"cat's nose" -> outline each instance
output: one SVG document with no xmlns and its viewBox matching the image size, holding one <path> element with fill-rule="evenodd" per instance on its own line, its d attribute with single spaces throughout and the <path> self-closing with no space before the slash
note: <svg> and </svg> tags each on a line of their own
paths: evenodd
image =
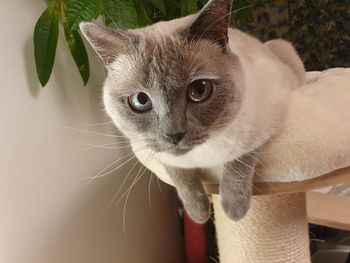
<svg viewBox="0 0 350 263">
<path fill-rule="evenodd" d="M 183 132 L 179 133 L 167 134 L 163 135 L 164 138 L 170 142 L 176 145 L 177 144 L 180 142 L 186 133 L 187 132 Z"/>
</svg>

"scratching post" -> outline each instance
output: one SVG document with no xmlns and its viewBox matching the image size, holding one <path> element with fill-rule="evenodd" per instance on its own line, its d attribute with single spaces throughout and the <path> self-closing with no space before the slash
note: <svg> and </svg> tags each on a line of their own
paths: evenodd
<svg viewBox="0 0 350 263">
<path fill-rule="evenodd" d="M 219 195 L 213 195 L 213 202 L 215 214 L 215 221 L 220 257 L 220 263 L 280 263 L 285 262 L 310 263 L 309 242 L 305 202 L 305 193 L 300 193 L 276 195 L 254 196 L 252 200 L 251 208 L 246 216 L 240 222 L 234 222 L 226 217 L 222 209 Z"/>
<path fill-rule="evenodd" d="M 215 218 L 215 222 L 220 259 L 220 263 L 310 263 L 308 224 L 306 209 L 305 191 L 313 189 L 320 188 L 341 183 L 350 183 L 350 167 L 346 167 L 309 180 L 289 182 L 254 182 L 254 195 L 252 199 L 251 207 L 246 216 L 238 222 L 231 221 L 225 214 L 220 203 L 219 188 L 217 184 L 205 184 L 204 186 L 207 193 L 212 195 Z"/>
</svg>

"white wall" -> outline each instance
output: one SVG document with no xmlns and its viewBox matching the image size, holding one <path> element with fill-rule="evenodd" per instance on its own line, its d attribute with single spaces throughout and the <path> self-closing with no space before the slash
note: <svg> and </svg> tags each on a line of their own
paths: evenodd
<svg viewBox="0 0 350 263">
<path fill-rule="evenodd" d="M 182 262 L 182 246 L 176 211 L 176 201 L 174 193 L 168 186 L 162 184 L 163 192 L 159 190 L 154 180 L 150 188 L 152 203 L 150 208 L 148 197 L 148 188 L 149 174 L 145 173 L 142 179 L 134 188 L 127 203 L 126 226 L 126 233 L 123 235 L 123 215 L 124 199 L 118 207 L 111 206 L 106 212 L 102 213 L 110 201 L 132 164 L 110 175 L 88 183 L 88 178 L 125 153 L 117 149 L 94 149 L 78 151 L 77 143 L 100 144 L 113 141 L 117 138 L 89 134 L 64 128 L 65 125 L 107 133 L 116 132 L 109 126 L 88 126 L 83 124 L 107 121 L 100 100 L 100 91 L 103 74 L 101 65 L 96 62 L 92 63 L 94 73 L 87 87 L 83 87 L 80 78 L 66 47 L 62 35 L 59 44 L 57 58 L 52 77 L 47 87 L 41 89 L 35 73 L 32 38 L 33 27 L 44 7 L 44 1 L 32 0 L 2 0 L 0 10 L 1 55 L 0 68 L 1 101 L 0 108 L 0 263 L 107 263 L 111 262 L 144 263 Z M 130 175 L 135 176 L 138 169 Z"/>
</svg>

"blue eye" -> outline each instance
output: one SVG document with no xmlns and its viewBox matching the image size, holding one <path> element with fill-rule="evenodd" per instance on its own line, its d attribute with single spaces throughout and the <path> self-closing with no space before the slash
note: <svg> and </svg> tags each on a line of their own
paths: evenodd
<svg viewBox="0 0 350 263">
<path fill-rule="evenodd" d="M 152 109 L 152 102 L 151 100 L 146 93 L 140 92 L 138 92 L 128 97 L 128 102 L 132 110 L 138 113 L 143 113 L 148 111 Z"/>
<path fill-rule="evenodd" d="M 204 101 L 209 98 L 212 94 L 213 88 L 213 86 L 210 80 L 206 80 L 202 79 L 203 80 L 197 80 L 191 83 L 188 88 L 187 93 L 187 100 L 192 103 L 198 103 Z"/>
</svg>

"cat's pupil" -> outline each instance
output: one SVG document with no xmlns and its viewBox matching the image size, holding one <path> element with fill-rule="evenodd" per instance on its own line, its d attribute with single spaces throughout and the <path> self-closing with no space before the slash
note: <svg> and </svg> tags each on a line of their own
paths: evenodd
<svg viewBox="0 0 350 263">
<path fill-rule="evenodd" d="M 195 87 L 192 91 L 192 95 L 201 95 L 205 92 L 205 88 L 206 88 L 204 84 L 205 83 L 200 83 L 199 85 Z"/>
<path fill-rule="evenodd" d="M 129 105 L 133 111 L 139 113 L 143 113 L 148 111 L 152 109 L 152 102 L 151 100 L 146 93 L 140 92 L 136 93 L 135 93 L 129 96 L 127 100 Z"/>
<path fill-rule="evenodd" d="M 201 102 L 207 99 L 211 96 L 213 87 L 212 88 L 212 84 L 210 80 L 197 80 L 190 84 L 188 88 L 187 98 L 189 102 L 194 103 Z"/>
<path fill-rule="evenodd" d="M 137 97 L 137 98 L 140 103 L 140 104 L 144 105 L 147 104 L 148 100 L 149 100 L 148 96 L 144 93 L 140 92 Z"/>
</svg>

